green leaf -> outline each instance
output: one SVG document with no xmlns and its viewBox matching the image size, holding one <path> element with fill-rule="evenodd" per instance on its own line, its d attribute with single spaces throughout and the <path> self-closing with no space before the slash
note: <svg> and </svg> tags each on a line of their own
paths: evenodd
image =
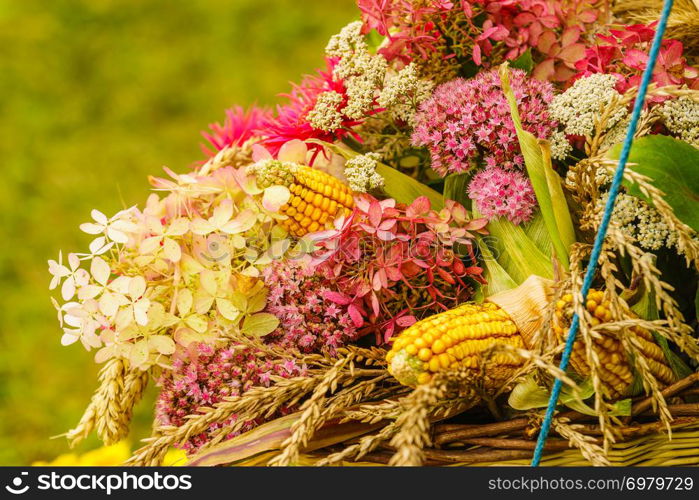
<svg viewBox="0 0 699 500">
<path fill-rule="evenodd" d="M 248 307 L 248 299 L 246 295 L 239 291 L 237 291 L 230 294 L 230 301 L 237 310 L 242 311 L 246 311 Z"/>
<path fill-rule="evenodd" d="M 249 299 L 247 307 L 247 313 L 255 313 L 261 311 L 265 308 L 267 302 L 268 292 L 268 288 L 263 288 L 262 290 Z"/>
<path fill-rule="evenodd" d="M 514 387 L 507 402 L 512 408 L 523 411 L 538 408 L 543 408 L 548 406 L 550 391 L 538 385 L 531 375 Z M 590 379 L 586 379 L 583 383 L 579 384 L 577 392 L 571 387 L 566 385 L 562 388 L 559 403 L 586 415 L 597 416 L 596 411 L 583 402 L 594 394 L 594 389 Z M 631 399 L 625 399 L 616 402 L 610 414 L 616 416 L 627 416 L 631 414 Z"/>
<path fill-rule="evenodd" d="M 233 305 L 233 303 L 229 300 L 218 296 L 215 300 L 219 313 L 225 318 L 231 321 L 238 321 L 241 315 L 241 311 Z"/>
<path fill-rule="evenodd" d="M 508 64 L 504 63 L 500 68 L 500 77 L 503 90 L 509 105 L 511 114 L 516 130 L 521 150 L 525 160 L 526 169 L 534 190 L 546 226 L 549 233 L 558 259 L 566 271 L 569 269 L 569 247 L 565 246 L 564 242 L 561 236 L 561 231 L 557 225 L 557 218 L 551 196 L 544 158 L 541 147 L 537 138 L 523 128 L 519 115 L 516 98 L 509 82 L 509 73 Z M 565 215 L 561 214 L 558 219 L 563 219 Z M 556 204 L 557 209 L 561 208 Z"/>
<path fill-rule="evenodd" d="M 635 140 L 632 147 L 629 158 L 629 168 L 636 172 L 652 179 L 653 185 L 665 193 L 664 199 L 672 208 L 676 216 L 695 231 L 699 231 L 699 150 L 683 141 L 660 135 L 650 135 Z M 636 184 L 624 181 L 629 193 L 651 203 L 650 199 L 644 195 Z M 621 151 L 621 144 L 612 148 L 608 153 L 608 157 L 618 161 Z"/>
<path fill-rule="evenodd" d="M 616 401 L 609 412 L 609 415 L 614 416 L 627 416 L 631 415 L 632 403 L 632 399 L 628 398 L 626 399 Z M 594 409 L 583 402 L 579 400 L 571 400 L 564 404 L 569 408 L 581 413 L 591 416 L 597 416 L 598 414 Z"/>
<path fill-rule="evenodd" d="M 523 381 L 516 385 L 512 390 L 508 399 L 508 403 L 513 409 L 524 411 L 536 408 L 547 407 L 550 396 L 548 391 L 538 385 L 533 377 L 529 376 Z"/>
<path fill-rule="evenodd" d="M 535 408 L 540 408 L 548 406 L 551 392 L 543 387 L 539 386 L 533 376 L 528 376 L 513 389 L 508 400 L 508 404 L 513 408 L 519 410 L 527 410 Z M 594 394 L 594 390 L 591 381 L 588 379 L 577 387 L 577 392 L 571 387 L 567 385 L 563 386 L 559 400 L 559 403 L 568 406 L 572 403 L 579 402 L 589 398 Z"/>
<path fill-rule="evenodd" d="M 542 215 L 538 211 L 531 221 L 521 226 L 526 234 L 536 245 L 543 254 L 547 256 L 553 256 L 553 249 L 552 242 L 547 230 Z"/>
<path fill-rule="evenodd" d="M 376 170 L 378 174 L 382 176 L 385 182 L 383 190 L 385 194 L 394 199 L 400 203 L 408 204 L 412 203 L 415 199 L 421 196 L 425 196 L 430 200 L 432 209 L 438 211 L 444 208 L 444 201 L 443 197 L 440 193 L 411 177 L 391 167 L 382 163 L 378 163 Z M 344 146 L 333 144 L 318 140 L 309 140 L 308 142 L 319 144 L 348 159 L 352 158 L 360 154 L 351 150 Z"/>
<path fill-rule="evenodd" d="M 380 34 L 376 29 L 373 29 L 367 33 L 364 38 L 370 52 L 375 54 L 378 49 L 384 41 L 386 37 Z"/>
<path fill-rule="evenodd" d="M 465 173 L 463 174 L 450 174 L 445 179 L 444 190 L 444 194 L 443 196 L 445 200 L 453 200 L 468 208 L 471 203 L 467 192 L 468 184 L 471 178 L 470 174 Z"/>
<path fill-rule="evenodd" d="M 268 313 L 258 313 L 245 317 L 241 331 L 245 334 L 260 337 L 267 335 L 275 330 L 279 324 L 279 320 L 275 315 Z"/>
<path fill-rule="evenodd" d="M 551 157 L 551 147 L 549 141 L 541 140 L 539 142 L 542 155 L 542 160 L 547 182 L 548 189 L 551 199 L 556 226 L 565 249 L 569 251 L 570 247 L 576 242 L 575 230 L 566 198 L 564 192 L 561 178 L 553 169 Z"/>
<path fill-rule="evenodd" d="M 530 75 L 534 67 L 534 63 L 531 52 L 531 48 L 528 48 L 525 52 L 516 59 L 510 62 L 510 67 L 523 70 Z"/>
</svg>

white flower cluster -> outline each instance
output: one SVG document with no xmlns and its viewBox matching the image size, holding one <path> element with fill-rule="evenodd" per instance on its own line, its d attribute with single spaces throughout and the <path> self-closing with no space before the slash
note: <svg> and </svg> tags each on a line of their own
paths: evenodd
<svg viewBox="0 0 699 500">
<path fill-rule="evenodd" d="M 383 187 L 384 183 L 384 179 L 376 170 L 377 165 L 381 158 L 379 154 L 371 152 L 363 155 L 359 155 L 347 161 L 344 172 L 347 181 L 351 189 L 356 192 L 366 192 L 370 190 Z"/>
<path fill-rule="evenodd" d="M 331 132 L 340 128 L 343 117 L 351 119 L 361 119 L 372 109 L 377 93 L 377 89 L 381 88 L 387 69 L 387 62 L 384 57 L 370 54 L 369 49 L 361 33 L 362 23 L 358 21 L 347 25 L 337 34 L 332 36 L 326 48 L 326 55 L 340 59 L 333 71 L 333 77 L 343 80 L 346 90 L 347 102 L 341 110 L 342 98 L 338 98 L 339 94 L 333 91 L 324 92 L 319 97 L 313 109 L 307 117 L 312 127 L 321 130 Z"/>
<path fill-rule="evenodd" d="M 693 145 L 699 148 L 699 102 L 695 101 L 689 97 L 684 96 L 676 99 L 672 99 L 665 102 L 658 110 L 666 127 L 674 134 L 684 141 Z"/>
<path fill-rule="evenodd" d="M 549 139 L 551 147 L 551 154 L 552 158 L 559 160 L 565 160 L 572 150 L 573 149 L 565 134 L 560 131 L 554 131 Z"/>
<path fill-rule="evenodd" d="M 649 250 L 658 250 L 664 247 L 670 248 L 676 245 L 677 239 L 676 233 L 669 228 L 657 210 L 639 198 L 620 192 L 616 201 L 612 219 L 618 223 L 622 230 L 637 240 L 638 244 L 643 248 Z M 601 213 L 607 201 L 608 194 L 604 194 L 598 201 L 598 207 Z"/>
<path fill-rule="evenodd" d="M 627 134 L 630 121 L 630 116 L 627 116 L 615 123 L 616 124 L 608 129 L 601 143 L 601 148 L 605 150 L 623 141 Z M 648 112 L 642 111 L 641 117 L 644 118 L 647 113 Z"/>
<path fill-rule="evenodd" d="M 367 46 L 361 34 L 362 25 L 362 21 L 354 21 L 343 27 L 339 33 L 331 37 L 325 49 L 325 53 L 329 56 L 333 56 L 341 58 L 348 54 L 352 53 L 356 50 L 368 51 Z"/>
<path fill-rule="evenodd" d="M 413 125 L 413 119 L 418 106 L 420 103 L 430 97 L 432 90 L 434 86 L 434 82 L 419 78 L 417 69 L 414 63 L 411 63 L 398 72 L 387 76 L 385 84 L 378 99 L 378 103 L 382 107 L 389 109 L 394 119 Z"/>
<path fill-rule="evenodd" d="M 308 113 L 306 117 L 311 126 L 316 129 L 327 131 L 333 131 L 342 127 L 343 115 L 339 110 L 343 100 L 343 96 L 337 92 L 333 91 L 329 91 L 320 94 L 313 109 Z"/>
<path fill-rule="evenodd" d="M 361 119 L 372 107 L 378 90 L 383 84 L 388 65 L 386 60 L 383 56 L 371 54 L 361 32 L 362 23 L 358 21 L 351 23 L 342 29 L 339 34 L 333 36 L 326 48 L 327 55 L 341 58 L 334 70 L 334 76 L 343 80 L 345 85 L 348 99 L 347 105 L 343 110 L 346 116 L 352 119 Z"/>
<path fill-rule="evenodd" d="M 336 92 L 329 91 L 320 95 L 313 110 L 308 115 L 309 122 L 316 130 L 333 131 L 339 128 L 343 118 L 358 120 L 366 117 L 377 103 L 382 107 L 389 109 L 393 118 L 410 124 L 418 105 L 429 96 L 434 85 L 431 81 L 419 79 L 415 65 L 411 64 L 396 73 L 390 73 L 386 59 L 381 55 L 371 53 L 361 32 L 362 23 L 358 21 L 347 25 L 337 34 L 332 36 L 326 48 L 326 55 L 340 59 L 333 71 L 333 77 L 342 80 L 345 87 L 346 103 L 341 109 L 342 101 Z"/>
<path fill-rule="evenodd" d="M 577 80 L 568 90 L 554 98 L 550 105 L 551 116 L 563 126 L 565 135 L 591 136 L 595 130 L 595 121 L 603 107 L 613 100 L 622 97 L 615 89 L 616 79 L 613 75 L 603 74 L 594 74 Z M 607 129 L 610 129 L 626 117 L 628 113 L 626 109 L 620 108 L 607 120 Z"/>
</svg>

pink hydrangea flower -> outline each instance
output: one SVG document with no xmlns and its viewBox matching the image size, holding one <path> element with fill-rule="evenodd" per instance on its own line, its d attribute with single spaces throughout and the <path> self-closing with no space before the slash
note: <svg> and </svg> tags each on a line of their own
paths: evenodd
<svg viewBox="0 0 699 500">
<path fill-rule="evenodd" d="M 497 167 L 489 167 L 474 176 L 468 188 L 469 197 L 475 202 L 478 210 L 485 218 L 492 219 L 498 217 L 505 217 L 516 225 L 530 220 L 537 205 L 535 195 L 531 184 L 526 175 L 519 171 L 512 171 Z"/>
<path fill-rule="evenodd" d="M 598 41 L 586 49 L 585 56 L 574 65 L 579 72 L 571 82 L 581 77 L 597 73 L 613 74 L 618 78 L 617 90 L 622 93 L 632 87 L 638 87 L 647 64 L 649 49 L 655 33 L 656 22 L 647 25 L 639 24 L 611 30 L 609 35 L 598 35 Z M 684 47 L 680 41 L 671 39 L 663 39 L 657 63 L 654 69 L 652 81 L 659 86 L 676 85 L 685 85 L 693 89 L 699 88 L 699 70 L 689 65 L 683 55 Z"/>
<path fill-rule="evenodd" d="M 462 173 L 470 170 L 480 158 L 488 165 L 509 168 L 522 168 L 523 159 L 506 99 L 502 90 L 497 69 L 481 73 L 470 80 L 456 79 L 439 86 L 430 98 L 423 102 L 416 116 L 416 125 L 412 137 L 413 145 L 427 147 L 431 156 L 432 168 L 442 176 L 452 173 Z M 511 84 L 515 94 L 524 128 L 538 137 L 547 138 L 557 124 L 549 117 L 548 106 L 554 96 L 552 84 L 529 78 L 523 70 L 512 70 L 511 75 Z"/>
<path fill-rule="evenodd" d="M 428 2 L 417 2 L 406 0 L 357 0 L 366 33 L 374 29 L 388 38 L 379 51 L 390 61 L 397 59 L 406 64 L 417 59 L 427 59 L 440 52 L 444 59 L 458 58 L 469 59 L 478 66 L 489 68 L 505 59 L 514 60 L 530 48 L 536 64 L 534 75 L 541 79 L 564 81 L 574 73 L 573 65 L 584 55 L 584 39 L 599 17 L 604 3 L 590 0 L 435 0 Z M 449 43 L 456 38 L 460 44 Z"/>
</svg>

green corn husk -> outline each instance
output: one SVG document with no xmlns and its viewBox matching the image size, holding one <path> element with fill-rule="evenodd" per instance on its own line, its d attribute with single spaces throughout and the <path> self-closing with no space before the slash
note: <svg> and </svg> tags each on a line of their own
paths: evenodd
<svg viewBox="0 0 699 500">
<path fill-rule="evenodd" d="M 510 106 L 511 115 L 516 129 L 521 150 L 525 160 L 526 169 L 536 195 L 543 219 L 555 250 L 556 257 L 567 272 L 569 268 L 569 248 L 575 241 L 575 235 L 572 222 L 559 177 L 551 167 L 550 150 L 546 142 L 541 143 L 535 136 L 523 129 L 518 110 L 515 96 L 510 86 L 508 64 L 504 63 L 500 68 L 500 77 L 503 90 Z"/>
<path fill-rule="evenodd" d="M 514 224 L 503 218 L 499 218 L 490 221 L 487 228 L 498 251 L 497 261 L 517 285 L 522 284 L 530 275 L 536 275 L 544 278 L 553 279 L 553 274 L 550 256 L 545 255 L 534 241 L 528 236 L 523 228 Z M 473 214 L 475 218 L 482 217 L 474 206 Z"/>
</svg>

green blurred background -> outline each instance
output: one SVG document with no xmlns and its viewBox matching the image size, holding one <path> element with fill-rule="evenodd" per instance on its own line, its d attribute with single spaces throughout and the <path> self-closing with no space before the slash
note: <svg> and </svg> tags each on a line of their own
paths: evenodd
<svg viewBox="0 0 699 500">
<path fill-rule="evenodd" d="M 59 327 L 49 299 L 47 261 L 59 252 L 85 251 L 90 238 L 78 230 L 78 224 L 89 220 L 92 207 L 111 214 L 123 207 L 144 202 L 148 194 L 147 174 L 160 174 L 163 164 L 182 172 L 201 158 L 199 132 L 212 122 L 222 120 L 224 109 L 234 104 L 274 104 L 291 81 L 323 64 L 323 49 L 329 36 L 357 15 L 353 0 L 98 0 L 0 0 L 0 297 L 0 465 L 21 465 L 69 451 L 64 439 L 49 439 L 76 424 L 96 385 L 97 366 L 79 344 L 61 348 Z M 154 389 L 137 410 L 132 442 L 145 436 L 150 430 Z M 94 436 L 81 449 L 99 446 Z"/>
</svg>

